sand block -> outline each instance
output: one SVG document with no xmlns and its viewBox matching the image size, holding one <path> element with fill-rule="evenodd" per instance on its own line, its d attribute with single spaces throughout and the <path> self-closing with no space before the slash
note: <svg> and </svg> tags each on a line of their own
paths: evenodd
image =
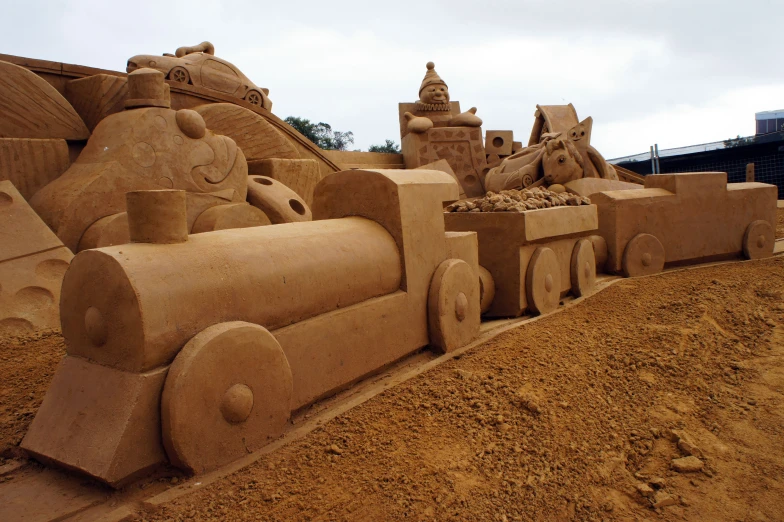
<svg viewBox="0 0 784 522">
<path fill-rule="evenodd" d="M 596 207 L 592 205 L 580 205 L 582 206 L 563 207 L 552 209 L 541 209 L 529 211 L 521 214 L 524 218 L 525 239 L 529 241 L 594 230 L 598 229 L 598 215 Z M 557 213 L 547 213 L 551 210 L 561 211 Z"/>
<path fill-rule="evenodd" d="M 253 206 L 247 203 L 231 203 L 229 204 L 214 206 L 204 211 L 196 220 L 191 231 L 192 234 L 220 230 L 242 228 L 269 225 L 271 222 L 264 212 Z"/>
<path fill-rule="evenodd" d="M 77 357 L 66 356 L 60 364 L 44 400 L 21 446 L 36 458 L 85 473 L 116 487 L 146 473 L 167 460 L 161 440 L 160 398 L 168 367 L 159 368 L 147 373 L 124 372 L 96 364 Z"/>
<path fill-rule="evenodd" d="M 248 191 L 248 202 L 255 207 L 263 211 L 273 224 L 312 221 L 312 213 L 306 201 L 294 191 L 281 182 L 269 177 L 257 175 L 247 177 Z"/>
<path fill-rule="evenodd" d="M 749 250 L 748 240 L 754 241 L 754 257 L 773 254 L 777 190 L 775 186 L 761 183 L 727 183 L 727 173 L 689 173 L 685 174 L 665 174 L 645 176 L 645 189 L 599 192 L 590 198 L 598 207 L 600 219 L 600 234 L 606 239 L 608 250 L 607 270 L 618 272 L 624 269 L 624 257 L 628 268 L 646 260 L 651 267 L 659 254 L 638 248 L 636 241 L 634 252 L 646 258 L 632 259 L 624 254 L 632 239 L 641 234 L 648 234 L 655 237 L 663 248 L 664 264 L 699 261 L 738 256 Z M 755 225 L 755 237 L 748 239 L 746 232 L 755 221 L 763 221 L 768 225 Z M 761 226 L 767 233 L 759 232 Z"/>
<path fill-rule="evenodd" d="M 122 212 L 101 218 L 90 226 L 85 232 L 80 240 L 78 248 L 79 251 L 89 249 L 130 243 L 130 237 L 127 212 Z"/>
<path fill-rule="evenodd" d="M 308 206 L 312 204 L 315 187 L 321 179 L 318 162 L 311 159 L 290 159 L 273 158 L 269 159 L 255 160 L 248 162 L 249 175 L 258 175 L 265 176 L 278 181 L 292 190 L 301 197 Z"/>
<path fill-rule="evenodd" d="M 63 246 L 63 244 L 38 216 L 10 181 L 0 181 L 0 234 L 0 262 L 30 254 L 52 249 Z"/>
<path fill-rule="evenodd" d="M 11 181 L 26 200 L 30 199 L 39 189 L 58 177 L 69 168 L 70 164 L 68 145 L 64 139 L 34 139 L 6 138 L 0 140 L 0 181 L 5 180 Z"/>
<path fill-rule="evenodd" d="M 481 128 L 469 127 L 435 127 L 421 134 L 409 133 L 402 137 L 402 152 L 404 156 L 407 168 L 414 169 L 443 159 L 448 162 L 466 195 L 470 197 L 476 197 L 484 195 L 484 191 L 481 181 L 482 174 L 486 167 L 486 156 L 482 138 Z"/>
<path fill-rule="evenodd" d="M 501 156 L 507 156 L 512 154 L 514 142 L 513 139 L 513 131 L 495 130 L 487 130 L 485 136 L 485 148 L 486 154 L 495 154 Z"/>
<path fill-rule="evenodd" d="M 0 336 L 30 334 L 37 330 L 54 329 L 60 327 L 59 312 L 60 291 L 62 279 L 73 255 L 69 249 L 63 246 L 54 249 L 0 262 Z"/>
<path fill-rule="evenodd" d="M 61 281 L 73 255 L 35 213 L 9 180 L 0 183 L 0 232 L 0 288 L 0 333 L 13 335 L 26 334 L 39 330 L 59 327 L 59 304 Z"/>
<path fill-rule="evenodd" d="M 206 193 L 186 192 L 186 206 L 188 230 L 192 230 L 194 224 L 196 220 L 203 212 L 212 207 L 232 202 L 240 202 L 237 193 L 234 189 L 227 189 L 222 191 L 210 193 Z"/>
<path fill-rule="evenodd" d="M 466 195 L 464 190 L 460 184 L 460 181 L 457 176 L 452 169 L 447 160 L 443 159 L 436 160 L 437 161 L 420 166 L 415 169 L 436 170 L 444 172 L 448 174 L 455 179 L 458 184 L 459 190 L 459 199 L 465 199 Z"/>
<path fill-rule="evenodd" d="M 478 256 L 478 241 L 476 232 L 446 232 L 445 236 L 447 253 L 447 257 L 453 259 L 459 259 L 465 261 L 477 274 L 479 265 Z"/>
<path fill-rule="evenodd" d="M 633 190 L 643 188 L 638 184 L 630 183 L 621 181 L 601 178 L 581 178 L 567 182 L 565 185 L 566 191 L 584 197 L 589 197 L 593 194 L 600 192 L 612 190 Z"/>
<path fill-rule="evenodd" d="M 110 115 L 124 110 L 124 105 L 128 92 L 127 78 L 119 76 L 103 74 L 98 74 L 68 81 L 65 88 L 65 96 L 92 132 L 101 120 Z"/>
</svg>

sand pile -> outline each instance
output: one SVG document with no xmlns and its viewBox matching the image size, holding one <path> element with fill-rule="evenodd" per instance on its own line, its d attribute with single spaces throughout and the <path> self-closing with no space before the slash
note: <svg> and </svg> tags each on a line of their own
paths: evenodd
<svg viewBox="0 0 784 522">
<path fill-rule="evenodd" d="M 781 259 L 729 264 L 620 282 L 575 307 L 504 334 L 485 345 L 382 394 L 249 467 L 165 506 L 160 512 L 139 514 L 140 520 L 443 520 L 466 521 L 560 520 L 776 520 L 784 510 L 784 263 Z"/>
<path fill-rule="evenodd" d="M 590 199 L 565 192 L 554 192 L 538 187 L 529 189 L 515 190 L 504 190 L 497 193 L 490 191 L 483 197 L 470 200 L 462 200 L 449 205 L 445 208 L 445 212 L 523 212 L 531 210 L 561 206 L 577 206 L 590 204 Z"/>
<path fill-rule="evenodd" d="M 17 337 L 0 339 L 0 465 L 3 457 L 15 454 L 16 448 L 26 432 L 42 401 L 53 376 L 57 365 L 65 354 L 65 344 L 59 332 L 49 332 L 30 337 Z"/>
</svg>

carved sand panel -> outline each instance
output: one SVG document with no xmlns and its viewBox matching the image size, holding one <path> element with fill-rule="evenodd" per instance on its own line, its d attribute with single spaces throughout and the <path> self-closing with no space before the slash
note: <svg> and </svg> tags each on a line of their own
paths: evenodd
<svg viewBox="0 0 784 522">
<path fill-rule="evenodd" d="M 73 255 L 48 228 L 28 205 L 22 196 L 9 181 L 1 181 L 0 186 L 0 231 L 0 287 L 0 335 L 11 335 L 30 334 L 37 330 L 59 327 L 59 302 L 61 281 Z"/>
<path fill-rule="evenodd" d="M 250 110 L 236 105 L 225 103 L 217 103 L 195 107 L 195 111 L 202 115 L 209 129 L 218 134 L 228 136 L 233 139 L 242 150 L 247 160 L 258 160 L 268 158 L 274 158 L 295 159 L 301 156 L 289 140 L 279 131 L 260 115 Z"/>
<path fill-rule="evenodd" d="M 11 181 L 26 200 L 30 199 L 37 191 L 66 171 L 70 165 L 68 146 L 65 140 L 57 139 L 0 138 L 0 181 L 5 180 Z"/>
<path fill-rule="evenodd" d="M 80 117 L 64 97 L 52 86 L 30 70 L 7 62 L 0 61 L 0 127 L 0 138 L 58 138 L 70 140 L 84 140 L 89 137 L 90 132 Z"/>
</svg>

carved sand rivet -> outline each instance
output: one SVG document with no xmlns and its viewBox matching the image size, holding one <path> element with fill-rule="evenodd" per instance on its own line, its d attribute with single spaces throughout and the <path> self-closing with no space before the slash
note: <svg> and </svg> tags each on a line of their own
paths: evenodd
<svg viewBox="0 0 784 522">
<path fill-rule="evenodd" d="M 108 336 L 108 329 L 104 318 L 101 312 L 96 307 L 90 307 L 85 311 L 84 324 L 86 333 L 91 342 L 96 346 L 101 346 L 105 344 Z"/>
<path fill-rule="evenodd" d="M 235 384 L 226 390 L 220 405 L 220 409 L 223 416 L 226 421 L 232 423 L 237 423 L 244 422 L 250 414 L 253 407 L 254 398 L 252 390 L 247 386 L 243 384 Z"/>
</svg>

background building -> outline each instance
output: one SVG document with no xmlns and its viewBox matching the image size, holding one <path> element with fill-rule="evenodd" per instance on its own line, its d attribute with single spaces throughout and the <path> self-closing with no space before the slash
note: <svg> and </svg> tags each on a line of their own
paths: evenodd
<svg viewBox="0 0 784 522">
<path fill-rule="evenodd" d="M 775 132 L 780 132 L 784 131 L 784 109 L 780 110 L 759 112 L 755 114 L 756 128 L 756 135 L 762 135 Z"/>
<path fill-rule="evenodd" d="M 746 168 L 749 163 L 754 163 L 755 181 L 778 185 L 779 199 L 784 199 L 784 110 L 759 112 L 755 114 L 757 134 L 749 137 L 739 137 L 722 141 L 677 148 L 660 150 L 659 155 L 660 173 L 667 173 L 710 171 L 727 172 L 729 182 L 741 182 L 746 180 Z M 610 159 L 610 163 L 618 165 L 639 174 L 646 175 L 653 173 L 650 152 Z"/>
</svg>

